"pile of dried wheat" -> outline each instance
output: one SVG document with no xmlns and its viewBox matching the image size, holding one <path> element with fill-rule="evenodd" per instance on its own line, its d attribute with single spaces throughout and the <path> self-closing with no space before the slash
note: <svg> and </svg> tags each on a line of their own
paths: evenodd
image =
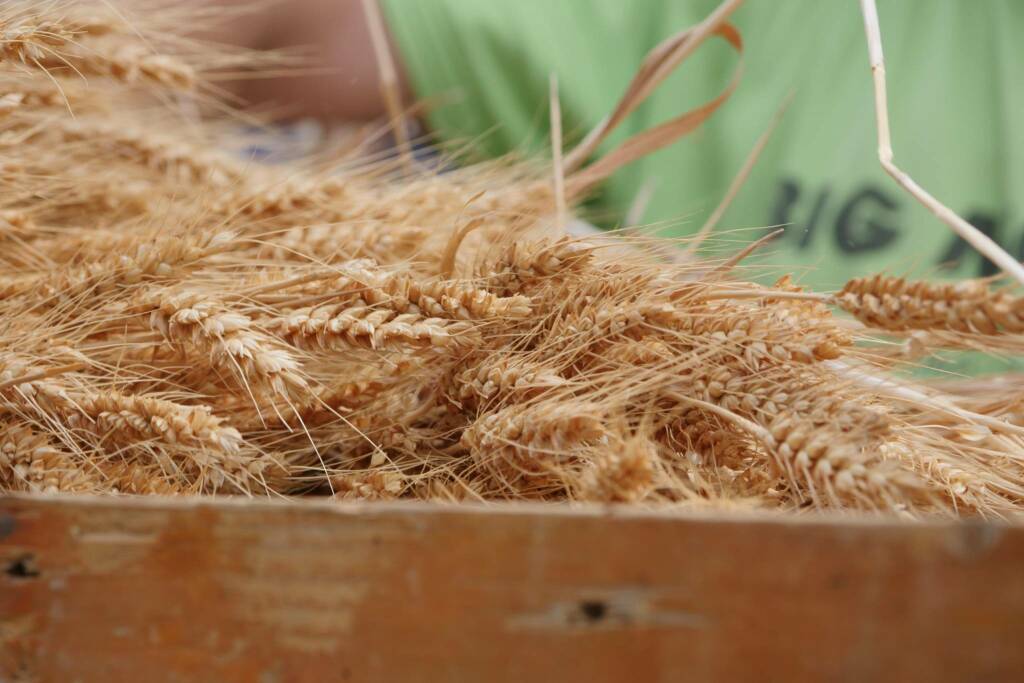
<svg viewBox="0 0 1024 683">
<path fill-rule="evenodd" d="M 891 367 L 944 348 L 1014 353 L 1024 348 L 1024 300 L 980 282 L 936 285 L 879 277 L 853 281 L 835 295 L 804 294 L 786 280 L 768 289 L 735 279 L 736 260 L 666 263 L 663 243 L 633 238 L 569 239 L 554 229 L 555 191 L 541 169 L 481 165 L 446 174 L 397 174 L 385 167 L 339 171 L 339 159 L 320 158 L 303 165 L 259 166 L 211 150 L 219 127 L 195 112 L 217 109 L 210 78 L 239 66 L 239 56 L 173 36 L 174 10 L 125 18 L 105 3 L 29 2 L 0 7 L 0 490 L 115 493 L 327 494 L 341 498 L 512 499 L 607 501 L 800 509 L 849 508 L 920 514 L 978 513 L 1011 516 L 1024 507 L 1024 393 L 1012 379 L 927 386 L 896 378 Z M 571 201 L 591 184 L 567 179 Z"/>
</svg>

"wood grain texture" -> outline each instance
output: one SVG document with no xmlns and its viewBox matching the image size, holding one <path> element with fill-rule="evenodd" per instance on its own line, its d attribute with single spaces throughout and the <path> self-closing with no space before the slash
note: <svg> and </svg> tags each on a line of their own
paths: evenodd
<svg viewBox="0 0 1024 683">
<path fill-rule="evenodd" d="M 871 681 L 1021 681 L 1024 663 L 1024 528 L 977 523 L 905 524 L 842 520 L 688 516 L 595 509 L 571 510 L 538 506 L 440 507 L 418 504 L 247 503 L 186 500 L 0 497 L 0 673 L 3 681 L 392 681 Z"/>
</svg>

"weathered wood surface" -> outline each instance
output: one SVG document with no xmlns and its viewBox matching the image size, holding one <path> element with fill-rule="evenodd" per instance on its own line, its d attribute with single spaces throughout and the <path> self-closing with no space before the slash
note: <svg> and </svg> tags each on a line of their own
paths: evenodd
<svg viewBox="0 0 1024 683">
<path fill-rule="evenodd" d="M 905 525 L 865 521 L 716 518 L 598 510 L 565 511 L 542 507 L 453 508 L 422 505 L 351 505 L 0 497 L 0 673 L 5 681 L 587 681 L 999 681 L 1024 680 L 1024 528 L 973 523 Z"/>
</svg>

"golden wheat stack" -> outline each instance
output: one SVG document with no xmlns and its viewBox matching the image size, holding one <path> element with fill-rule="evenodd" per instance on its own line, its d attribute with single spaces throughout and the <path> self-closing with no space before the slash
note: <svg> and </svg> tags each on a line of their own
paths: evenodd
<svg viewBox="0 0 1024 683">
<path fill-rule="evenodd" d="M 128 11 L 111 3 L 7 2 L 0 9 L 0 262 L 0 490 L 21 491 L 473 500 L 526 499 L 804 510 L 857 509 L 912 516 L 947 514 L 1015 515 L 1024 508 L 1024 397 L 1013 378 L 920 385 L 897 370 L 940 349 L 971 349 L 1011 355 L 1024 349 L 1024 300 L 988 282 L 929 284 L 879 276 L 856 280 L 837 293 L 805 293 L 784 280 L 768 288 L 737 280 L 735 266 L 748 251 L 720 260 L 667 259 L 657 240 L 617 237 L 572 239 L 559 230 L 559 212 L 619 165 L 659 144 L 649 135 L 595 161 L 590 154 L 628 104 L 568 156 L 556 183 L 542 164 L 473 166 L 442 175 L 375 168 L 342 171 L 329 157 L 267 167 L 215 150 L 230 108 L 218 101 L 218 74 L 261 60 L 176 36 L 180 10 Z M 656 65 L 694 48 L 690 32 L 651 53 Z M 671 138 L 696 126 L 718 102 L 661 134 Z M 733 30 L 721 23 L 702 27 L 739 45 Z M 633 93 L 653 88 L 648 68 Z"/>
</svg>

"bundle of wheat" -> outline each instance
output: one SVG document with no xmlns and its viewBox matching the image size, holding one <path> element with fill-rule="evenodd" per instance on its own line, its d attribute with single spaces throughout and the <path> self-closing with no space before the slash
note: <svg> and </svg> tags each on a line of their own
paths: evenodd
<svg viewBox="0 0 1024 683">
<path fill-rule="evenodd" d="M 878 348 L 879 335 L 915 340 L 918 356 L 935 348 L 1020 350 L 1021 301 L 982 282 L 942 286 L 880 278 L 857 280 L 835 295 L 801 292 L 786 280 L 767 288 L 734 279 L 738 256 L 718 262 L 658 258 L 660 243 L 633 237 L 569 238 L 559 230 L 560 212 L 619 165 L 697 126 L 728 94 L 586 166 L 596 144 L 683 57 L 714 32 L 739 45 L 722 12 L 655 50 L 619 110 L 564 161 L 553 184 L 540 165 L 481 164 L 442 175 L 389 168 L 338 171 L 326 160 L 262 168 L 211 150 L 218 126 L 179 102 L 212 102 L 209 74 L 243 59 L 173 35 L 174 9 L 133 14 L 105 2 L 6 3 L 0 11 L 0 143 L 4 150 L 0 215 L 0 490 L 150 494 L 334 495 L 341 498 L 531 499 L 762 507 L 795 510 L 834 508 L 887 511 L 908 515 L 968 513 L 1011 516 L 1024 509 L 1024 421 L 1018 384 L 1004 383 L 997 394 L 971 384 L 924 386 L 890 372 L 901 356 Z M 831 304 L 854 315 L 862 327 L 832 316 Z"/>
</svg>

